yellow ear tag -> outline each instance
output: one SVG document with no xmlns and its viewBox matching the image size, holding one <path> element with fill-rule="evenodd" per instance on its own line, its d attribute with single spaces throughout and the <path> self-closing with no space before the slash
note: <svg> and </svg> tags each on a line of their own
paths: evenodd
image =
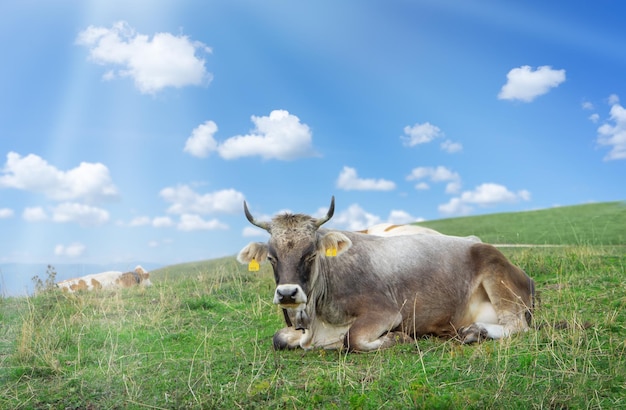
<svg viewBox="0 0 626 410">
<path fill-rule="evenodd" d="M 253 259 L 249 262 L 248 269 L 250 271 L 259 271 L 259 263 L 254 259 Z"/>
<path fill-rule="evenodd" d="M 326 248 L 326 256 L 329 257 L 333 257 L 337 256 L 337 249 L 336 247 Z"/>
</svg>

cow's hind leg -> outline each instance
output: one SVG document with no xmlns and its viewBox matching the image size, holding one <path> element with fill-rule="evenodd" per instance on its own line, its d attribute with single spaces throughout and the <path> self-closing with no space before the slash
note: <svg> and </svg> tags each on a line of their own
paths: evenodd
<svg viewBox="0 0 626 410">
<path fill-rule="evenodd" d="M 414 341 L 411 337 L 405 333 L 398 331 L 393 331 L 402 323 L 402 317 L 400 313 L 396 312 L 378 312 L 360 316 L 357 318 L 348 331 L 344 340 L 344 347 L 350 351 L 367 352 L 387 348 L 399 343 L 406 343 Z"/>
<path fill-rule="evenodd" d="M 528 330 L 533 306 L 534 288 L 534 282 L 519 268 L 513 265 L 495 248 L 489 245 L 479 244 L 472 247 L 472 253 L 479 266 L 479 278 L 480 284 L 470 299 L 470 308 L 474 310 L 472 324 L 458 330 L 462 343 L 469 343 L 478 342 L 486 338 L 497 339 L 510 336 L 515 333 Z"/>
<path fill-rule="evenodd" d="M 470 298 L 467 309 L 467 320 L 472 324 L 460 328 L 457 333 L 462 343 L 469 343 L 480 342 L 486 339 L 499 339 L 509 335 L 499 321 L 498 314 L 487 293 L 481 284 Z"/>
<path fill-rule="evenodd" d="M 531 307 L 520 297 L 504 285 L 496 289 L 486 289 L 489 298 L 489 302 L 483 302 L 482 306 L 488 313 L 474 318 L 474 322 L 468 326 L 462 327 L 457 331 L 462 343 L 470 343 L 479 342 L 486 339 L 500 339 L 516 333 L 529 330 L 529 314 Z"/>
</svg>

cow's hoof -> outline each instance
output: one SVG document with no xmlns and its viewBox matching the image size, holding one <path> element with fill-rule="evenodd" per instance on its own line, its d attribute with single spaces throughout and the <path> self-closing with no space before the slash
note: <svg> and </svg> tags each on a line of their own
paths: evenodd
<svg viewBox="0 0 626 410">
<path fill-rule="evenodd" d="M 276 332 L 273 337 L 273 346 L 275 350 L 281 350 L 294 349 L 299 347 L 300 340 L 304 333 L 300 330 L 297 330 L 293 327 L 286 327 Z"/>
<path fill-rule="evenodd" d="M 483 327 L 476 324 L 471 325 L 466 327 L 460 328 L 458 332 L 461 343 L 466 344 L 477 343 L 482 341 L 488 338 L 488 331 Z"/>
</svg>

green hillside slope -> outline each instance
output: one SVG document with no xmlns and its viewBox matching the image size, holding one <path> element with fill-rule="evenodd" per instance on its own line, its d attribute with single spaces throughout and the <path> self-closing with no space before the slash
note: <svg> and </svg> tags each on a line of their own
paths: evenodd
<svg viewBox="0 0 626 410">
<path fill-rule="evenodd" d="M 500 244 L 548 244 L 571 245 L 626 245 L 626 202 L 621 201 L 561 207 L 525 212 L 505 213 L 437 220 L 424 222 L 419 224 L 439 231 L 446 234 L 462 236 L 477 235 L 485 242 Z"/>
</svg>

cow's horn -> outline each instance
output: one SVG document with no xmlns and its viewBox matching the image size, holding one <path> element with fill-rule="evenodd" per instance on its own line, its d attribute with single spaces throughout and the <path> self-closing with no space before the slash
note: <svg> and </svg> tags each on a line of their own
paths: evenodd
<svg viewBox="0 0 626 410">
<path fill-rule="evenodd" d="M 315 223 L 318 228 L 323 224 L 330 220 L 334 213 L 334 206 L 335 208 L 334 201 L 335 201 L 334 196 L 332 196 L 331 203 L 328 211 L 326 216 L 322 218 L 316 219 Z"/>
<path fill-rule="evenodd" d="M 245 215 L 249 222 L 252 224 L 269 232 L 270 225 L 266 222 L 260 222 L 256 221 L 254 217 L 251 214 L 248 209 L 246 201 L 244 199 L 244 209 Z"/>
</svg>

